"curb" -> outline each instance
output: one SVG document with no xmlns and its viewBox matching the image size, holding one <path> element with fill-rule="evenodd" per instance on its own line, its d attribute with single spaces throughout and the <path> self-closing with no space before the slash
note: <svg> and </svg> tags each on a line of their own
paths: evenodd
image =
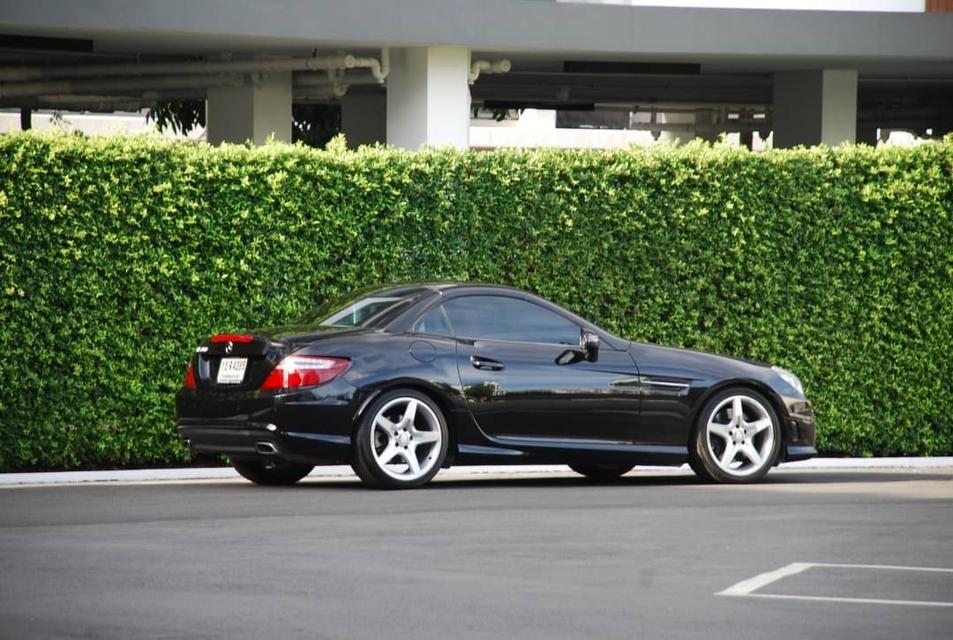
<svg viewBox="0 0 953 640">
<path fill-rule="evenodd" d="M 98 483 L 187 482 L 194 481 L 237 480 L 241 477 L 230 467 L 207 468 L 142 469 L 29 473 L 0 473 L 0 487 L 32 486 Z M 781 464 L 779 470 L 886 470 L 953 469 L 953 456 L 916 458 L 912 457 L 858 458 L 821 458 Z M 505 466 L 460 466 L 440 471 L 440 478 L 480 475 L 496 475 L 505 476 L 562 473 L 572 473 L 566 465 L 509 465 Z M 317 466 L 307 478 L 354 478 L 353 472 L 348 465 Z M 655 473 L 687 470 L 687 464 L 679 468 L 671 467 L 640 466 L 634 471 Z"/>
</svg>

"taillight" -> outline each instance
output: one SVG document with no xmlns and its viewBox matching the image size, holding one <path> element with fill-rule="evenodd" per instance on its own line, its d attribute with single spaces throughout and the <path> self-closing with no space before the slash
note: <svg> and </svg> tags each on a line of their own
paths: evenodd
<svg viewBox="0 0 953 640">
<path fill-rule="evenodd" d="M 321 385 L 330 381 L 345 371 L 351 362 L 347 359 L 322 356 L 291 355 L 283 358 L 276 368 L 272 370 L 259 388 L 263 391 Z"/>
<path fill-rule="evenodd" d="M 216 334 L 211 337 L 211 342 L 216 343 L 222 342 L 245 343 L 249 343 L 253 341 L 253 336 L 246 334 Z"/>
<path fill-rule="evenodd" d="M 192 362 L 190 361 L 187 367 L 187 370 L 185 375 L 184 384 L 185 388 L 190 389 L 196 389 L 196 382 Z"/>
</svg>

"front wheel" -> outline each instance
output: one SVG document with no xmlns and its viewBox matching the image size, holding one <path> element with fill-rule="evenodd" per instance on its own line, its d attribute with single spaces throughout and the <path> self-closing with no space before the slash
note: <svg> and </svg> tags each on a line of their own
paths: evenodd
<svg viewBox="0 0 953 640">
<path fill-rule="evenodd" d="M 244 460 L 232 459 L 231 463 L 238 473 L 247 479 L 257 484 L 267 486 L 288 486 L 294 484 L 309 474 L 313 468 L 313 465 L 300 464 L 280 461 L 266 462 L 255 460 Z"/>
<path fill-rule="evenodd" d="M 690 465 L 697 475 L 705 480 L 724 483 L 741 483 L 758 481 L 766 475 L 778 456 L 780 445 L 780 431 L 778 418 L 767 399 L 759 393 L 746 388 L 733 388 L 720 392 L 707 402 L 699 415 L 689 460 Z"/>
<path fill-rule="evenodd" d="M 439 470 L 446 456 L 448 445 L 448 427 L 439 407 L 425 394 L 412 390 L 395 390 L 384 394 L 373 403 L 362 419 L 355 435 L 353 467 L 364 483 L 370 486 L 391 489 L 412 488 L 427 484 Z"/>
<path fill-rule="evenodd" d="M 591 464 L 593 465 L 569 465 L 572 470 L 584 476 L 591 481 L 606 483 L 616 481 L 635 466 L 632 465 Z"/>
</svg>

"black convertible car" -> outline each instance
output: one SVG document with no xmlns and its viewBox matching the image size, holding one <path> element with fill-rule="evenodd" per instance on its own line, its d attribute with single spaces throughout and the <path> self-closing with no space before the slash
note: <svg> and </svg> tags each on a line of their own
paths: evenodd
<svg viewBox="0 0 953 640">
<path fill-rule="evenodd" d="M 528 292 L 497 286 L 440 283 L 407 285 L 366 292 L 349 301 L 316 310 L 292 325 L 237 334 L 214 335 L 195 350 L 176 401 L 179 433 L 193 452 L 226 454 L 241 475 L 259 484 L 292 484 L 307 475 L 316 463 L 348 462 L 367 485 L 389 488 L 417 487 L 428 482 L 442 467 L 470 464 L 564 464 L 595 481 L 616 479 L 637 464 L 680 465 L 686 461 L 705 480 L 733 483 L 760 480 L 776 462 L 815 456 L 815 419 L 797 376 L 778 367 L 716 355 L 631 342 L 610 334 L 583 319 Z"/>
</svg>

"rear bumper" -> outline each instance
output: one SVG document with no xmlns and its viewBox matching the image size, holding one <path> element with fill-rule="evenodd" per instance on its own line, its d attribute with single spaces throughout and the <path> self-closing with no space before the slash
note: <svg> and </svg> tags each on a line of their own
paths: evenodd
<svg viewBox="0 0 953 640">
<path fill-rule="evenodd" d="M 328 462 L 349 462 L 351 454 L 351 435 L 355 418 L 354 388 L 342 380 L 334 380 L 327 385 L 289 394 L 263 394 L 255 391 L 226 394 L 181 390 L 175 399 L 179 434 L 193 453 L 220 454 L 240 458 L 279 458 L 290 461 L 313 464 Z"/>
<path fill-rule="evenodd" d="M 281 431 L 275 424 L 251 422 L 239 423 L 223 423 L 205 420 L 189 420 L 179 419 L 178 433 L 194 454 L 222 454 L 234 458 L 279 459 L 302 463 L 315 464 L 348 461 L 350 456 L 350 437 L 324 434 L 311 434 Z"/>
<path fill-rule="evenodd" d="M 245 456 L 257 456 L 268 448 L 276 450 L 280 443 L 281 437 L 277 434 L 275 425 L 262 423 L 247 423 L 239 425 L 224 425 L 205 422 L 180 421 L 178 427 L 179 434 L 194 453 L 208 453 Z"/>
</svg>

